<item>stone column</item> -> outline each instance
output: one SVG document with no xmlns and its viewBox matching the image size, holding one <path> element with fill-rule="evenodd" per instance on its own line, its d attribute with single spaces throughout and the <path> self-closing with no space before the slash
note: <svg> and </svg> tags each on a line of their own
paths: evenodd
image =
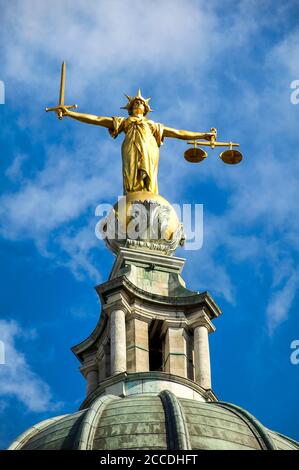
<svg viewBox="0 0 299 470">
<path fill-rule="evenodd" d="M 126 326 L 127 348 L 127 368 L 128 372 L 144 372 L 149 371 L 149 355 L 148 326 L 147 322 L 134 317 L 128 320 Z"/>
<path fill-rule="evenodd" d="M 163 332 L 165 332 L 164 368 L 165 372 L 167 372 L 184 377 L 187 377 L 187 355 L 186 340 L 187 338 L 185 330 L 181 325 L 172 325 L 166 320 L 163 327 Z"/>
<path fill-rule="evenodd" d="M 194 350 L 195 380 L 199 385 L 205 389 L 211 389 L 211 380 L 210 359 L 209 348 L 208 329 L 206 325 L 202 325 L 194 327 Z"/>
<path fill-rule="evenodd" d="M 111 375 L 115 375 L 122 372 L 126 371 L 126 336 L 125 317 L 125 313 L 122 309 L 112 310 L 110 317 L 110 321 L 111 355 Z"/>
<path fill-rule="evenodd" d="M 95 364 L 95 366 L 91 368 L 86 372 L 87 388 L 87 396 L 90 394 L 97 388 L 98 384 L 98 374 L 97 367 Z"/>
</svg>

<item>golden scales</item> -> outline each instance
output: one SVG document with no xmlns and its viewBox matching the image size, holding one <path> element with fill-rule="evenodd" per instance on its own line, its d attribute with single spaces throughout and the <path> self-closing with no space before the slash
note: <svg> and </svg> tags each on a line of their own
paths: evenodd
<svg viewBox="0 0 299 470">
<path fill-rule="evenodd" d="M 216 141 L 217 132 L 215 128 L 211 128 L 211 132 L 215 132 L 215 135 L 211 137 L 211 141 L 199 141 L 195 140 L 193 141 L 189 141 L 186 143 L 194 146 L 186 150 L 184 154 L 184 158 L 189 162 L 194 163 L 198 163 L 204 160 L 208 155 L 206 151 L 198 146 L 208 146 L 213 149 L 216 147 L 228 147 L 230 148 L 222 152 L 219 156 L 225 164 L 236 164 L 240 163 L 243 158 L 242 153 L 238 150 L 237 150 L 232 147 L 239 147 L 239 143 L 227 142 L 220 142 Z"/>
</svg>

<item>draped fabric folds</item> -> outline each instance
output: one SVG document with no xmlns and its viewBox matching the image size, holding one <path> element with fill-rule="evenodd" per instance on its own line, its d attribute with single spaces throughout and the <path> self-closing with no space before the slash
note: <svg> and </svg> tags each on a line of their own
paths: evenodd
<svg viewBox="0 0 299 470">
<path fill-rule="evenodd" d="M 123 180 L 124 194 L 135 191 L 150 191 L 155 194 L 158 194 L 158 184 L 157 179 L 159 156 L 159 148 L 163 142 L 163 125 L 147 119 L 146 117 L 135 117 L 131 116 L 127 118 L 119 117 L 113 117 L 113 128 L 108 130 L 110 134 L 114 139 L 122 132 L 126 133 L 122 146 Z"/>
</svg>

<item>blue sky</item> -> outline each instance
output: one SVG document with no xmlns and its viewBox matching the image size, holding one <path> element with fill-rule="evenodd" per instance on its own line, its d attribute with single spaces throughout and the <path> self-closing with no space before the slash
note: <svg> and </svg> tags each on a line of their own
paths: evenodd
<svg viewBox="0 0 299 470">
<path fill-rule="evenodd" d="M 190 289 L 208 290 L 223 310 L 223 314 L 215 323 L 218 330 L 210 337 L 214 389 L 219 398 L 243 406 L 269 427 L 299 440 L 299 365 L 290 364 L 291 342 L 299 338 L 298 296 L 299 224 L 298 212 L 299 162 L 299 105 L 290 104 L 291 82 L 299 79 L 299 7 L 297 1 L 216 1 L 184 0 L 40 1 L 36 0 L 10 1 L 0 0 L 1 16 L 0 79 L 5 83 L 5 104 L 0 106 L 0 162 L 1 168 L 0 221 L 1 285 L 0 308 L 0 339 L 6 345 L 6 365 L 0 365 L 0 448 L 5 448 L 13 438 L 35 423 L 49 416 L 75 411 L 84 397 L 85 385 L 70 347 L 88 336 L 98 319 L 99 305 L 93 286 L 107 280 L 114 258 L 95 236 L 95 207 L 102 202 L 113 203 L 122 190 L 120 150 L 121 138 L 113 141 L 105 130 L 66 119 L 60 122 L 43 108 L 56 104 L 61 61 L 67 61 L 66 102 L 77 103 L 80 111 L 101 115 L 126 115 L 120 108 L 126 102 L 123 93 L 134 95 L 140 86 L 143 95 L 152 97 L 153 119 L 172 127 L 201 131 L 216 127 L 219 139 L 240 141 L 245 158 L 240 166 L 223 165 L 214 152 L 200 165 L 189 165 L 183 158 L 185 142 L 168 139 L 161 150 L 159 180 L 159 192 L 171 202 L 200 203 L 204 205 L 204 246 L 197 252 L 178 250 L 177 255 L 187 258 L 184 277 Z"/>
</svg>

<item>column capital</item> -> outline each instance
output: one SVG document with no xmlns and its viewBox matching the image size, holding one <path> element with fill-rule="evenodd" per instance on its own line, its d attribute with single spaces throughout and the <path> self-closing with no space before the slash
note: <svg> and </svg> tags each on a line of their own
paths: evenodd
<svg viewBox="0 0 299 470">
<path fill-rule="evenodd" d="M 169 328 L 176 329 L 184 329 L 184 331 L 187 327 L 187 320 L 177 319 L 166 319 L 163 321 L 163 325 L 161 330 L 161 334 L 162 336 L 166 334 L 166 333 Z"/>
<path fill-rule="evenodd" d="M 213 333 L 216 329 L 214 325 L 212 323 L 207 313 L 202 310 L 203 311 L 193 313 L 188 319 L 188 329 L 192 330 L 193 332 L 195 328 L 200 327 L 206 327 L 209 333 Z"/>
<path fill-rule="evenodd" d="M 109 317 L 113 311 L 117 310 L 121 310 L 126 314 L 131 311 L 129 303 L 125 297 L 120 293 L 118 293 L 112 295 L 103 306 L 103 310 L 107 315 Z"/>
<path fill-rule="evenodd" d="M 90 361 L 84 364 L 80 367 L 80 371 L 85 378 L 87 378 L 88 373 L 92 371 L 96 371 L 98 370 L 98 366 L 96 361 L 94 360 L 95 361 Z"/>
<path fill-rule="evenodd" d="M 151 324 L 151 323 L 153 319 L 151 316 L 148 316 L 146 315 L 137 308 L 139 307 L 132 307 L 128 313 L 128 319 L 135 319 L 145 322 L 143 323 Z"/>
</svg>

